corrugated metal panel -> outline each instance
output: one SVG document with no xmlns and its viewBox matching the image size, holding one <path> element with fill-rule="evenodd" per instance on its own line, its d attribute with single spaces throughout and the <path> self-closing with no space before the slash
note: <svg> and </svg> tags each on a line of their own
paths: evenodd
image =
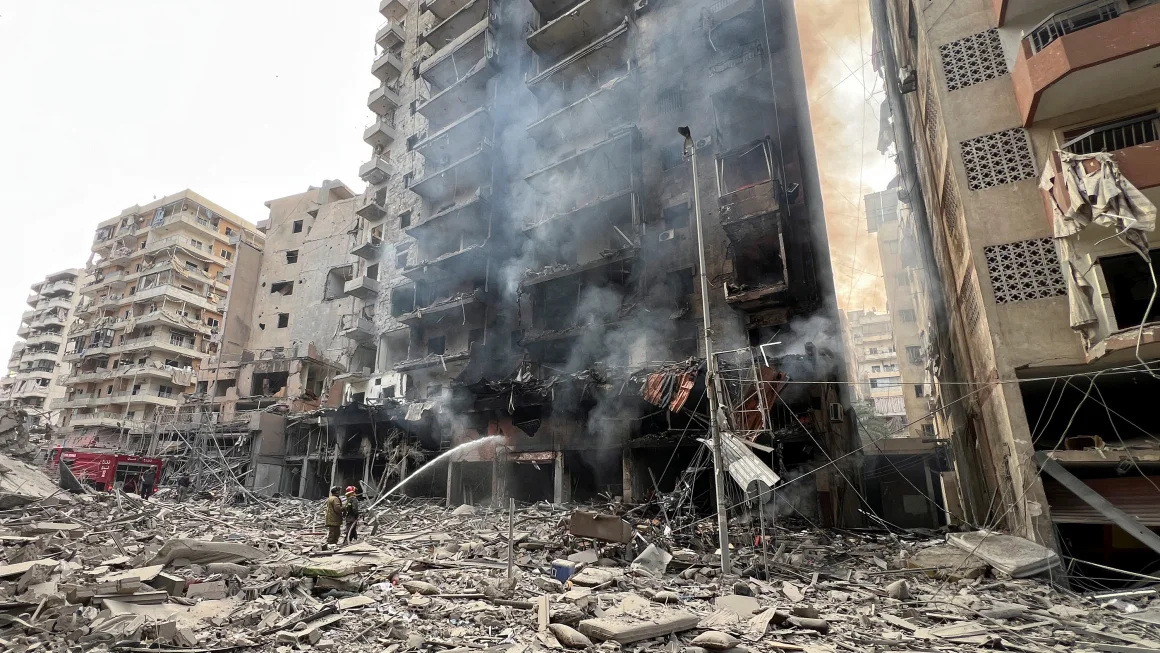
<svg viewBox="0 0 1160 653">
<path fill-rule="evenodd" d="M 1139 477 L 1084 479 L 1082 481 L 1114 505 L 1146 526 L 1160 527 L 1160 492 L 1156 491 L 1160 483 L 1160 475 L 1147 478 Z M 1107 524 L 1113 523 L 1059 483 L 1045 475 L 1043 479 L 1045 493 L 1050 507 L 1052 521 L 1060 523 Z"/>
<path fill-rule="evenodd" d="M 763 462 L 757 456 L 751 449 L 734 436 L 725 432 L 721 432 L 722 452 L 728 473 L 741 488 L 747 490 L 754 481 L 759 481 L 769 488 L 775 487 L 781 478 Z M 711 440 L 701 438 L 701 442 L 711 447 Z"/>
</svg>

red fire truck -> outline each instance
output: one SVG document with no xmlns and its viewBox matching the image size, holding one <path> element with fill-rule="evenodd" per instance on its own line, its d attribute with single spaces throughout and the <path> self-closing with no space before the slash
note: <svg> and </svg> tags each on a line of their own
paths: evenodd
<svg viewBox="0 0 1160 653">
<path fill-rule="evenodd" d="M 101 491 L 108 491 L 118 482 L 122 482 L 131 477 L 143 478 L 148 474 L 153 474 L 155 487 L 159 485 L 163 463 L 161 459 L 124 454 L 89 452 L 57 447 L 52 450 L 48 468 L 55 470 L 62 462 L 69 467 L 75 477 L 81 482 Z"/>
</svg>

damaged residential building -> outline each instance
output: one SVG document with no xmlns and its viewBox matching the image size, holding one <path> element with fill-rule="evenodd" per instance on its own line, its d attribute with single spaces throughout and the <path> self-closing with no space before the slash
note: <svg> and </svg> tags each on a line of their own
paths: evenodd
<svg viewBox="0 0 1160 653">
<path fill-rule="evenodd" d="M 1160 474 L 1160 425 L 1151 403 L 1158 394 L 1160 303 L 1156 302 L 1155 206 L 1160 197 L 1159 83 L 1153 70 L 1160 62 L 1160 6 L 1148 3 L 1001 0 L 917 3 L 900 0 L 871 0 L 883 74 L 889 93 L 887 129 L 902 166 L 902 182 L 893 191 L 902 204 L 896 230 L 916 261 L 915 309 L 933 382 L 937 434 L 950 442 L 959 479 L 960 512 L 967 522 L 992 525 L 1054 548 L 1069 560 L 1072 573 L 1131 581 L 1118 571 L 1152 573 L 1160 547 L 1157 479 Z"/>
<path fill-rule="evenodd" d="M 62 415 L 51 405 L 65 395 L 65 387 L 61 380 L 68 377 L 70 363 L 63 362 L 67 333 L 74 316 L 80 296 L 79 289 L 85 282 L 84 270 L 68 269 L 53 273 L 32 285 L 26 301 L 29 308 L 23 312 L 17 335 L 20 339 L 13 346 L 8 366 L 10 389 L 2 405 L 25 409 L 28 426 L 60 426 Z"/>
<path fill-rule="evenodd" d="M 142 206 L 136 205 L 97 225 L 87 270 L 92 279 L 79 290 L 83 297 L 68 331 L 63 360 L 70 365 L 65 395 L 52 406 L 63 411 L 62 427 L 68 427 L 58 445 L 74 449 L 116 450 L 141 453 L 167 451 L 178 444 L 168 440 L 181 429 L 158 429 L 180 421 L 177 409 L 185 395 L 197 390 L 198 376 L 209 358 L 224 350 L 238 350 L 250 335 L 249 297 L 231 291 L 234 279 L 256 276 L 262 244 L 261 234 L 248 222 L 192 191 L 186 190 Z"/>
<path fill-rule="evenodd" d="M 407 467 L 481 435 L 505 436 L 452 459 L 407 491 L 446 497 L 452 504 L 502 499 L 567 501 L 609 495 L 632 501 L 656 492 L 712 487 L 711 474 L 696 475 L 707 430 L 706 353 L 717 356 L 728 437 L 743 458 L 758 452 L 770 482 L 854 449 L 843 384 L 794 382 L 843 381 L 845 373 L 792 3 L 773 0 L 680 1 L 657 6 L 613 0 L 382 0 L 372 73 L 380 82 L 367 99 L 375 118 L 363 134 L 372 155 L 359 171 L 369 187 L 357 203 L 358 228 L 352 252 L 378 273 L 373 319 L 375 360 L 369 378 L 352 382 L 351 403 L 325 416 L 326 436 L 335 444 L 334 483 L 396 480 Z M 853 479 L 839 464 L 813 474 L 794 508 L 830 523 L 857 519 Z M 693 174 L 698 179 L 714 350 L 704 351 Z M 697 171 L 676 128 L 692 129 Z M 388 434 L 401 444 L 388 452 L 381 446 Z"/>
</svg>

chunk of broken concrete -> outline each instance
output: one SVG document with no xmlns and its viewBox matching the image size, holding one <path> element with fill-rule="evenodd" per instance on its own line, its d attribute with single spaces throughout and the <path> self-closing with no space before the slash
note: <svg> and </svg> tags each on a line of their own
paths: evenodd
<svg viewBox="0 0 1160 653">
<path fill-rule="evenodd" d="M 549 630 L 559 643 L 568 648 L 583 649 L 593 646 L 592 641 L 582 633 L 571 627 L 560 623 L 553 623 L 548 625 Z"/>
<path fill-rule="evenodd" d="M 900 600 L 907 600 L 911 598 L 909 586 L 905 580 L 897 580 L 886 587 L 887 596 L 890 598 Z"/>
<path fill-rule="evenodd" d="M 601 641 L 611 640 L 623 645 L 643 640 L 686 631 L 696 627 L 699 620 L 697 616 L 686 612 L 674 610 L 651 612 L 646 618 L 623 615 L 609 616 L 584 620 L 580 622 L 578 630 L 593 639 Z"/>
<path fill-rule="evenodd" d="M 410 580 L 412 581 L 407 581 L 402 584 L 405 589 L 413 594 L 430 595 L 435 595 L 441 593 L 438 587 L 428 582 L 417 580 Z"/>
<path fill-rule="evenodd" d="M 726 633 L 719 631 L 707 631 L 694 638 L 690 643 L 692 646 L 696 646 L 711 650 L 722 651 L 736 647 L 740 642 L 738 638 Z"/>
<path fill-rule="evenodd" d="M 190 599 L 202 599 L 206 600 L 219 599 L 224 599 L 227 595 L 227 586 L 225 581 L 218 581 L 206 582 L 193 584 L 188 587 L 186 591 L 186 597 Z"/>
</svg>

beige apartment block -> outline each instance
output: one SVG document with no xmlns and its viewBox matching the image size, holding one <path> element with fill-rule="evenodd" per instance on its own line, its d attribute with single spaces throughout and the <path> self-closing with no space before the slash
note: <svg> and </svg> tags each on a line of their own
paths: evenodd
<svg viewBox="0 0 1160 653">
<path fill-rule="evenodd" d="M 890 313 L 861 310 L 847 311 L 843 317 L 848 356 L 847 365 L 856 401 L 869 408 L 874 416 L 886 418 L 890 431 L 896 435 L 905 436 L 905 400 L 898 356 Z"/>
<path fill-rule="evenodd" d="M 1134 556 L 1157 555 L 1087 500 L 1098 494 L 1145 528 L 1160 526 L 1155 510 L 1156 438 L 1160 423 L 1152 406 L 1160 391 L 1155 371 L 1160 353 L 1154 267 L 1160 256 L 1146 241 L 1155 239 L 1153 205 L 1160 197 L 1160 7 L 1151 2 L 1006 0 L 873 0 L 872 7 L 889 21 L 889 34 L 877 25 L 897 65 L 882 72 L 895 77 L 904 99 L 894 113 L 894 133 L 913 135 L 918 189 L 905 183 L 894 191 L 909 207 L 922 206 L 925 223 L 904 210 L 898 225 L 904 241 L 911 235 L 916 271 L 924 276 L 916 310 L 934 372 L 939 434 L 953 441 L 964 509 L 971 521 L 1009 530 L 1085 560 L 1126 569 L 1144 568 Z M 1092 193 L 1080 192 L 1083 177 L 1090 179 Z"/>
<path fill-rule="evenodd" d="M 10 391 L 3 405 L 25 408 L 28 413 L 31 426 L 60 425 L 61 414 L 50 405 L 65 394 L 63 379 L 68 376 L 70 364 L 64 360 L 66 335 L 75 315 L 80 295 L 79 291 L 86 278 L 84 270 L 68 269 L 47 275 L 44 279 L 32 285 L 27 301 L 29 308 L 23 313 L 17 334 L 21 339 L 14 344 L 8 366 L 10 383 Z"/>
<path fill-rule="evenodd" d="M 141 206 L 134 206 L 97 225 L 89 267 L 93 279 L 80 290 L 84 297 L 69 333 L 63 360 L 73 366 L 66 381 L 67 393 L 53 405 L 66 413 L 61 424 L 70 427 L 68 446 L 139 450 L 146 425 L 177 407 L 184 393 L 193 392 L 198 372 L 207 358 L 219 352 L 240 352 L 250 336 L 250 299 L 231 292 L 235 283 L 247 276 L 251 286 L 256 278 L 263 239 L 252 224 L 194 192 L 186 190 Z"/>
<path fill-rule="evenodd" d="M 897 188 L 865 196 L 868 227 L 868 231 L 876 235 L 894 345 L 897 352 L 900 387 L 906 418 L 904 435 L 931 438 L 937 436 L 937 426 L 933 411 L 934 407 L 932 380 L 927 352 L 925 312 L 920 298 L 924 281 L 914 247 L 908 242 L 904 242 L 904 233 L 900 226 L 904 207 L 898 200 Z"/>
</svg>

